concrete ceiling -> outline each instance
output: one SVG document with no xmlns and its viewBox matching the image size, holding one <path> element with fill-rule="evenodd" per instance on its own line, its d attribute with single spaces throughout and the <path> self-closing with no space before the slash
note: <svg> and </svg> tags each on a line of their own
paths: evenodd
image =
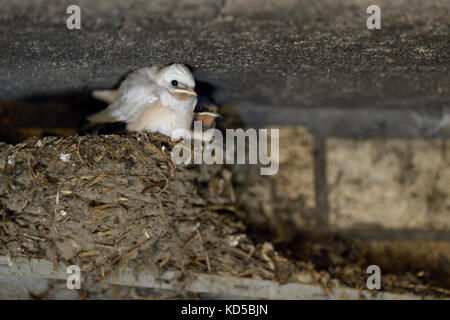
<svg viewBox="0 0 450 320">
<path fill-rule="evenodd" d="M 0 2 L 0 97 L 14 98 L 79 92 L 116 86 L 123 75 L 131 69 L 154 64 L 165 64 L 177 61 L 191 65 L 198 80 L 209 82 L 216 88 L 214 96 L 219 102 L 236 101 L 273 108 L 329 108 L 441 108 L 450 105 L 449 58 L 449 30 L 450 2 L 446 0 L 412 0 L 382 1 L 330 0 L 279 1 L 275 0 L 207 0 L 171 1 L 124 0 L 90 1 L 9 0 Z M 78 4 L 81 9 L 81 30 L 68 30 L 66 26 L 66 7 L 71 4 Z M 367 30 L 366 25 L 368 4 L 380 4 L 382 30 Z"/>
</svg>

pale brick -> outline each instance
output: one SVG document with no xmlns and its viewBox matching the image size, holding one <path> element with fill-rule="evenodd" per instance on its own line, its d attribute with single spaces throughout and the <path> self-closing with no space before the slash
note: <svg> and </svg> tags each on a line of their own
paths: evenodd
<svg viewBox="0 0 450 320">
<path fill-rule="evenodd" d="M 450 144 L 445 140 L 439 139 L 431 140 L 417 139 L 413 140 L 401 139 L 376 139 L 362 140 L 340 139 L 335 138 L 326 140 L 327 156 L 327 172 L 330 221 L 333 227 L 352 228 L 366 226 L 374 227 L 379 226 L 387 228 L 414 228 L 431 230 L 436 229 L 450 229 Z"/>
</svg>

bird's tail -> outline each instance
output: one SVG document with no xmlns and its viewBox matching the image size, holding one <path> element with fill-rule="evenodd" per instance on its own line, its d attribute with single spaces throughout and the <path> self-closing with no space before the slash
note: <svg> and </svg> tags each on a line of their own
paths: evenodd
<svg viewBox="0 0 450 320">
<path fill-rule="evenodd" d="M 119 94 L 119 90 L 96 90 L 92 92 L 92 96 L 97 99 L 104 102 L 110 104 L 107 108 L 99 112 L 94 114 L 87 117 L 88 124 L 109 123 L 116 122 L 117 118 L 113 115 L 113 111 L 111 105 L 117 98 Z"/>
<path fill-rule="evenodd" d="M 114 132 L 117 128 L 122 129 L 121 125 L 118 127 L 114 125 L 119 122 L 122 124 L 124 123 L 119 121 L 111 114 L 111 110 L 108 106 L 108 108 L 87 117 L 80 126 L 80 128 L 78 131 L 79 134 L 92 134 L 109 133 Z"/>
<path fill-rule="evenodd" d="M 111 110 L 108 108 L 87 117 L 87 121 L 91 124 L 104 123 L 110 123 L 117 122 L 117 118 L 113 115 L 111 114 Z"/>
<path fill-rule="evenodd" d="M 109 104 L 113 102 L 118 96 L 119 95 L 119 91 L 117 90 L 95 90 L 92 92 L 92 96 L 98 100 L 102 101 Z"/>
</svg>

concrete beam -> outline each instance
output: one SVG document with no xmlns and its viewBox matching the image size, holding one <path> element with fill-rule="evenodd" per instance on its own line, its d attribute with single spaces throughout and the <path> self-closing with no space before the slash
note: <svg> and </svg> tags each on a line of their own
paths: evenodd
<svg viewBox="0 0 450 320">
<path fill-rule="evenodd" d="M 327 1 L 230 0 L 160 1 L 133 0 L 129 1 L 113 0 L 108 1 L 72 0 L 53 1 L 37 0 L 3 1 L 0 5 L 0 97 L 7 98 L 74 93 L 115 86 L 124 74 L 137 67 L 181 61 L 193 67 L 197 78 L 213 85 L 218 103 L 237 99 L 274 108 L 344 108 L 352 110 L 370 108 L 418 108 L 437 111 L 450 104 L 448 23 L 449 7 L 447 0 L 431 0 L 424 4 L 422 0 L 377 1 L 357 1 L 349 0 Z M 368 30 L 366 26 L 367 8 L 371 4 L 381 5 L 382 30 Z M 66 7 L 75 3 L 81 7 L 81 30 L 68 30 Z"/>
<path fill-rule="evenodd" d="M 377 291 L 359 290 L 344 287 L 331 289 L 326 289 L 316 285 L 289 283 L 281 285 L 273 281 L 221 276 L 205 274 L 193 274 L 188 276 L 187 280 L 181 283 L 174 279 L 171 272 L 164 273 L 157 277 L 153 275 L 141 273 L 136 277 L 130 269 L 125 274 L 117 273 L 107 277 L 105 281 L 111 284 L 159 289 L 180 290 L 201 293 L 206 293 L 240 297 L 263 299 L 312 299 L 316 300 L 333 299 L 355 299 L 396 300 L 400 299 L 404 300 L 421 299 L 418 296 Z M 45 260 L 18 258 L 12 259 L 12 265 L 8 267 L 8 259 L 4 256 L 0 256 L 0 274 L 9 275 L 35 277 L 41 278 L 66 280 L 68 276 L 65 268 L 61 263 L 56 271 L 52 262 Z"/>
</svg>

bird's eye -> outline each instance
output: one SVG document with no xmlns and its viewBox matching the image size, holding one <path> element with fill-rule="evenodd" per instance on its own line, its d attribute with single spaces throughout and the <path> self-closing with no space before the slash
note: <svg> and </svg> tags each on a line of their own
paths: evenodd
<svg viewBox="0 0 450 320">
<path fill-rule="evenodd" d="M 174 87 L 178 86 L 178 81 L 176 80 L 172 80 L 172 82 L 171 82 L 173 86 L 176 86 Z"/>
<path fill-rule="evenodd" d="M 200 112 L 201 111 L 201 107 L 197 104 L 194 109 L 194 112 Z"/>
</svg>

